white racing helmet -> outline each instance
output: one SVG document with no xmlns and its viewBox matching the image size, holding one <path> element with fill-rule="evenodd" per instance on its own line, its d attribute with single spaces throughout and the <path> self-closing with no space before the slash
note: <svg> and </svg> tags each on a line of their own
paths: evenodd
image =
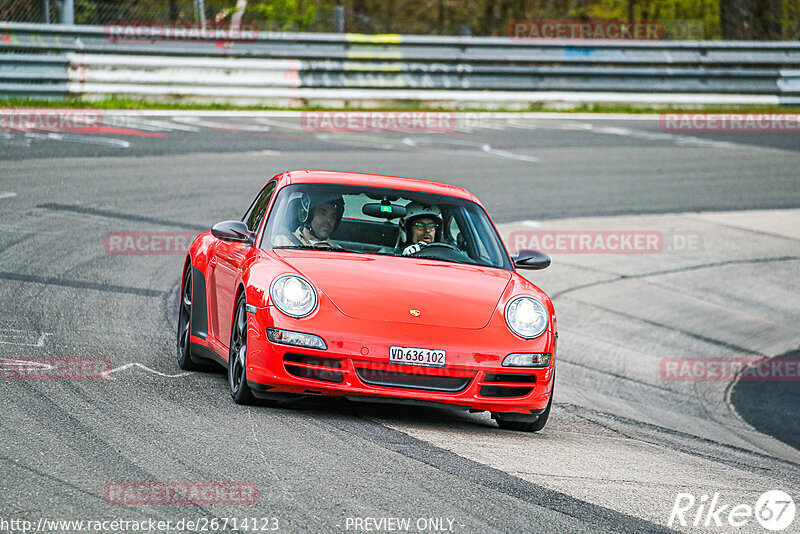
<svg viewBox="0 0 800 534">
<path fill-rule="evenodd" d="M 407 242 L 409 230 L 408 224 L 418 217 L 425 216 L 434 219 L 441 225 L 443 221 L 441 210 L 438 206 L 431 204 L 424 204 L 416 201 L 412 201 L 405 206 L 406 210 L 404 217 L 400 219 L 399 223 L 400 229 L 399 242 Z"/>
</svg>

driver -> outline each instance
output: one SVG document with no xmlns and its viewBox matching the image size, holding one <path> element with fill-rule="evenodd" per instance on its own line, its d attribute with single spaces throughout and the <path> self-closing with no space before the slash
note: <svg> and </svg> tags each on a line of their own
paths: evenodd
<svg viewBox="0 0 800 534">
<path fill-rule="evenodd" d="M 442 224 L 442 216 L 440 208 L 435 205 L 427 205 L 413 201 L 406 205 L 406 214 L 404 218 L 400 220 L 400 225 L 401 235 L 406 235 L 407 243 L 402 252 L 403 255 L 410 255 L 420 251 L 423 247 L 436 241 L 439 230 Z"/>
<path fill-rule="evenodd" d="M 301 224 L 291 235 L 277 235 L 273 241 L 273 246 L 285 246 L 300 245 L 318 247 L 342 248 L 339 244 L 330 239 L 331 234 L 335 231 L 341 221 L 344 211 L 344 201 L 342 195 L 311 193 L 303 193 L 299 204 L 297 217 Z"/>
</svg>

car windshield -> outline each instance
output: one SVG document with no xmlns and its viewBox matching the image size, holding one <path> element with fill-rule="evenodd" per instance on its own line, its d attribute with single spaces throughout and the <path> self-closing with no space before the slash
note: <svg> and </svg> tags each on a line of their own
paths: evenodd
<svg viewBox="0 0 800 534">
<path fill-rule="evenodd" d="M 472 201 L 449 196 L 429 194 L 403 190 L 327 184 L 294 184 L 281 189 L 270 213 L 261 243 L 262 248 L 321 249 L 346 253 L 378 254 L 402 257 L 430 259 L 508 269 L 512 269 L 508 255 L 494 226 L 483 209 Z"/>
</svg>

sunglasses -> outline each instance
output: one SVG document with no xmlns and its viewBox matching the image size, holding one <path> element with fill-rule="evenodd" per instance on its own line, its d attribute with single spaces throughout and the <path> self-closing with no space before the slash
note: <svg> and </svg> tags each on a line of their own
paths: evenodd
<svg viewBox="0 0 800 534">
<path fill-rule="evenodd" d="M 433 222 L 429 223 L 419 222 L 415 222 L 411 225 L 420 230 L 426 229 L 433 230 L 437 228 L 438 227 L 438 223 Z"/>
</svg>

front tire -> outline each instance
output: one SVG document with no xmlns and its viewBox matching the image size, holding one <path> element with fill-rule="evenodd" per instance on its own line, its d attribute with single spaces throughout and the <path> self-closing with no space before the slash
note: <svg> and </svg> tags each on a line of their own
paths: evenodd
<svg viewBox="0 0 800 534">
<path fill-rule="evenodd" d="M 553 384 L 550 397 L 547 405 L 544 411 L 533 421 L 520 421 L 518 415 L 512 414 L 507 415 L 499 412 L 494 412 L 492 415 L 500 428 L 508 430 L 531 432 L 537 432 L 542 430 L 545 426 L 549 418 L 554 394 L 554 384 L 555 376 L 553 376 Z"/>
<path fill-rule="evenodd" d="M 238 299 L 232 331 L 228 364 L 228 379 L 231 397 L 238 404 L 253 404 L 255 399 L 247 383 L 246 375 L 247 359 L 247 316 L 245 296 L 243 292 Z"/>
</svg>

